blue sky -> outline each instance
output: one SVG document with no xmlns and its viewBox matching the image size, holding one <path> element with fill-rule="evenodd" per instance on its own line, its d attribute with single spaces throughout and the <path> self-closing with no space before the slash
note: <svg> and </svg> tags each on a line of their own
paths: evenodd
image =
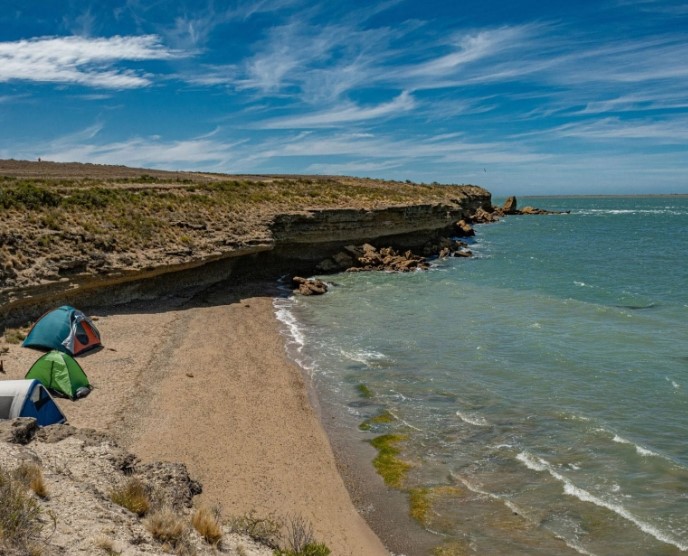
<svg viewBox="0 0 688 556">
<path fill-rule="evenodd" d="M 280 0 L 214 1 L 134 0 L 114 1 L 0 0 L 0 158 L 87 162 L 215 172 L 339 174 L 442 183 L 476 183 L 497 194 L 596 193 L 688 193 L 688 2 L 653 0 L 543 1 L 443 0 L 332 1 Z"/>
</svg>

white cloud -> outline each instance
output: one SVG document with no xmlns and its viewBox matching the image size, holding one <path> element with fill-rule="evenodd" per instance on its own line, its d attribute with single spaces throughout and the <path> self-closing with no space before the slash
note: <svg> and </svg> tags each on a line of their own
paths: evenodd
<svg viewBox="0 0 688 556">
<path fill-rule="evenodd" d="M 75 36 L 63 37 L 47 37 L 34 39 L 0 43 L 0 82 L 17 80 L 27 81 L 77 84 L 99 88 L 125 89 L 148 86 L 151 82 L 150 77 L 134 70 L 114 68 L 114 64 L 124 61 L 163 60 L 179 56 L 179 54 L 164 47 L 156 35 L 142 35 L 140 36 L 117 36 L 106 38 L 88 38 Z"/>
<path fill-rule="evenodd" d="M 389 102 L 369 107 L 362 107 L 349 102 L 330 110 L 298 116 L 281 118 L 270 120 L 260 123 L 257 127 L 264 129 L 291 129 L 325 127 L 337 127 L 341 125 L 368 120 L 397 116 L 414 108 L 417 103 L 407 90 Z"/>
<path fill-rule="evenodd" d="M 120 164 L 138 167 L 191 168 L 225 165 L 229 159 L 234 144 L 215 141 L 209 139 L 197 138 L 185 140 L 163 141 L 156 137 L 146 137 L 144 138 L 134 138 L 124 141 L 100 144 L 76 143 L 56 143 L 41 151 L 44 159 L 59 162 L 81 161 L 102 164 Z"/>
<path fill-rule="evenodd" d="M 646 140 L 654 144 L 684 144 L 688 139 L 688 118 L 684 117 L 676 118 L 668 121 L 662 120 L 655 121 L 651 120 L 624 120 L 614 117 L 609 117 L 598 120 L 572 123 L 561 126 L 552 131 L 552 134 L 567 137 L 573 137 L 596 140 L 616 140 L 623 139 Z"/>
</svg>

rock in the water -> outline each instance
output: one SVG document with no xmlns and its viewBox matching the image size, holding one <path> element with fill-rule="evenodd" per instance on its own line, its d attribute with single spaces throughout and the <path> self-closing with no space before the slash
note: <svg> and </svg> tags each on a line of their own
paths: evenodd
<svg viewBox="0 0 688 556">
<path fill-rule="evenodd" d="M 509 196 L 506 200 L 502 208 L 503 214 L 513 214 L 517 213 L 517 200 L 515 196 Z"/>
<path fill-rule="evenodd" d="M 326 284 L 320 280 L 314 279 L 308 279 L 301 277 L 295 276 L 292 280 L 294 284 L 298 286 L 295 291 L 303 295 L 321 295 L 327 292 L 328 289 Z"/>
</svg>

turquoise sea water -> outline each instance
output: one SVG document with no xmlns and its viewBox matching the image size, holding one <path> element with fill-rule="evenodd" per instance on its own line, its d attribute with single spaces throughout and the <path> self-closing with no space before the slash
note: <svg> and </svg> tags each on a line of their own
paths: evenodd
<svg viewBox="0 0 688 556">
<path fill-rule="evenodd" d="M 430 272 L 408 274 L 354 273 L 326 277 L 335 286 L 323 297 L 276 300 L 277 312 L 290 334 L 290 352 L 312 375 L 321 396 L 341 409 L 341 419 L 348 423 L 352 442 L 364 442 L 381 433 L 400 433 L 408 436 L 401 446 L 401 457 L 413 464 L 406 487 L 423 489 L 432 505 L 424 524 L 444 544 L 469 554 L 524 554 L 667 555 L 688 553 L 688 197 L 550 198 L 520 199 L 520 204 L 572 211 L 569 215 L 509 217 L 496 224 L 479 226 L 472 248 L 475 258 L 440 260 Z M 359 432 L 357 424 L 387 409 L 397 420 Z M 363 383 L 376 395 L 364 401 L 356 389 Z"/>
</svg>

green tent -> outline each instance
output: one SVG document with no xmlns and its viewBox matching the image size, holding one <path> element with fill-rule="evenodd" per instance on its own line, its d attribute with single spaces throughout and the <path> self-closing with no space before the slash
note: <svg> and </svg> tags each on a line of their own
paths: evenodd
<svg viewBox="0 0 688 556">
<path fill-rule="evenodd" d="M 64 396 L 73 399 L 83 397 L 89 393 L 91 388 L 87 376 L 74 358 L 67 354 L 59 351 L 54 350 L 39 358 L 30 369 L 26 375 L 25 379 L 38 379 L 44 387 L 58 395 Z"/>
</svg>

